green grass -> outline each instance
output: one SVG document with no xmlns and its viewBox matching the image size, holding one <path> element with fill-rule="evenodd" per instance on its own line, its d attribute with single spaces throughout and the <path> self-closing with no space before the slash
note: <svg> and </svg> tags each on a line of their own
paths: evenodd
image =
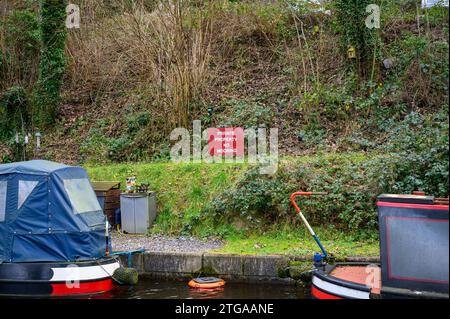
<svg viewBox="0 0 450 319">
<path fill-rule="evenodd" d="M 226 238 L 225 246 L 211 252 L 229 254 L 260 255 L 274 255 L 311 256 L 320 249 L 316 243 L 305 229 L 301 229 L 297 232 L 285 232 L 281 231 L 279 234 L 255 235 L 249 237 L 237 236 L 233 236 Z M 321 227 L 315 229 L 315 230 L 326 250 L 338 259 L 353 256 L 379 256 L 379 242 L 376 240 L 355 240 L 339 231 L 326 229 Z"/>
<path fill-rule="evenodd" d="M 162 233 L 172 235 L 177 235 L 186 230 L 200 237 L 218 236 L 224 237 L 241 233 L 228 223 L 212 227 L 210 222 L 196 225 L 195 229 L 192 229 L 192 221 L 197 218 L 213 199 L 228 190 L 233 189 L 235 183 L 248 169 L 250 165 L 242 164 L 179 164 L 168 162 L 170 163 L 135 163 L 111 164 L 96 166 L 89 164 L 84 165 L 92 181 L 120 181 L 123 190 L 126 186 L 126 178 L 135 175 L 138 183 L 146 183 L 150 184 L 150 189 L 157 192 L 158 217 L 154 226 L 151 230 L 152 233 Z M 318 161 L 327 161 L 332 159 L 338 163 L 352 161 L 361 161 L 368 156 L 361 153 L 348 153 L 344 154 L 330 153 L 325 153 L 320 155 L 299 157 L 288 157 L 280 159 L 280 165 L 287 166 L 294 169 L 300 165 Z M 285 194 L 287 199 L 289 194 Z"/>
<path fill-rule="evenodd" d="M 152 229 L 152 233 L 177 234 L 184 226 L 189 224 L 190 220 L 200 214 L 203 209 L 215 196 L 231 186 L 236 179 L 245 171 L 245 165 L 231 164 L 213 164 L 209 165 L 201 164 L 149 163 L 145 164 L 116 164 L 104 166 L 85 166 L 92 181 L 121 181 L 123 190 L 126 185 L 126 178 L 135 175 L 138 183 L 146 183 L 150 184 L 150 189 L 157 192 L 158 217 L 155 225 Z"/>
<path fill-rule="evenodd" d="M 202 238 L 219 237 L 225 240 L 224 247 L 213 252 L 228 254 L 255 254 L 260 255 L 281 254 L 302 256 L 311 255 L 319 249 L 301 222 L 296 225 L 292 225 L 291 221 L 286 220 L 267 227 L 257 227 L 253 224 L 244 222 L 244 227 L 236 227 L 235 223 L 219 222 L 212 217 L 207 218 L 198 223 L 193 222 L 204 210 L 215 197 L 224 192 L 235 187 L 237 181 L 248 170 L 248 165 L 238 164 L 186 164 L 164 163 L 131 163 L 129 164 L 116 164 L 101 166 L 93 166 L 87 164 L 86 168 L 92 181 L 121 181 L 123 190 L 126 185 L 126 178 L 133 175 L 137 177 L 138 183 L 148 183 L 151 190 L 157 191 L 158 207 L 158 217 L 150 232 L 168 235 L 179 235 L 187 229 L 186 233 Z M 378 241 L 373 239 L 362 239 L 351 234 L 331 227 L 314 227 L 327 250 L 338 258 L 360 255 L 365 256 L 377 256 L 379 252 Z M 317 161 L 321 162 L 333 159 L 339 163 L 351 160 L 357 162 L 366 159 L 368 155 L 360 153 L 350 153 L 346 154 L 324 154 L 320 155 L 281 159 L 282 164 L 294 168 L 300 165 Z M 197 225 L 192 228 L 193 223 Z"/>
</svg>

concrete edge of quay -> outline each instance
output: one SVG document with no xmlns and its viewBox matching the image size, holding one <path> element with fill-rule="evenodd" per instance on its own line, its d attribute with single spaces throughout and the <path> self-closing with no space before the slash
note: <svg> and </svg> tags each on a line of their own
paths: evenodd
<svg viewBox="0 0 450 319">
<path fill-rule="evenodd" d="M 133 255 L 132 260 L 132 267 L 137 269 L 141 276 L 145 277 L 175 279 L 187 279 L 202 276 L 216 276 L 234 282 L 267 282 L 285 284 L 295 284 L 296 281 L 281 274 L 284 269 L 293 261 L 306 263 L 312 260 L 311 256 L 267 255 L 247 255 L 206 253 L 185 253 L 163 252 L 146 252 Z M 379 263 L 379 257 L 352 256 L 345 258 L 344 262 L 369 263 Z M 121 256 L 123 264 L 127 265 L 127 256 Z"/>
</svg>

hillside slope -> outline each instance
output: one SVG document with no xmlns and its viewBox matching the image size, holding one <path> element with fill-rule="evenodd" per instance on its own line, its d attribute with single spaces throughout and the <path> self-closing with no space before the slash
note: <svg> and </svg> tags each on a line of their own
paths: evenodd
<svg viewBox="0 0 450 319">
<path fill-rule="evenodd" d="M 295 6 L 285 1 L 217 1 L 199 4 L 194 1 L 175 2 L 171 5 L 156 5 L 154 1 L 139 1 L 129 4 L 125 0 L 83 2 L 81 6 L 82 28 L 68 30 L 67 56 L 68 61 L 59 114 L 55 124 L 45 129 L 42 157 L 69 163 L 137 161 L 167 159 L 170 146 L 169 135 L 173 128 L 183 126 L 190 129 L 192 120 L 201 119 L 205 126 L 215 126 L 276 127 L 280 129 L 280 150 L 282 155 L 310 154 L 319 151 L 366 151 L 385 143 L 391 131 L 412 111 L 424 115 L 438 113 L 448 105 L 448 8 L 436 8 L 422 12 L 419 20 L 412 1 L 382 2 L 382 28 L 369 33 L 358 27 L 349 25 L 346 6 L 353 1 L 326 2 L 323 11 L 300 0 Z M 6 68 L 0 85 L 3 91 L 15 84 L 21 84 L 30 92 L 36 77 L 36 53 L 25 48 L 35 44 L 33 16 L 37 14 L 37 1 L 16 1 L 4 10 L 3 56 L 11 46 L 22 51 L 19 62 L 25 60 L 32 70 L 16 70 L 21 76 L 13 81 Z M 348 59 L 347 46 L 357 48 L 357 59 Z M 29 36 L 17 39 L 7 36 L 29 30 Z M 8 142 L 3 141 L 2 153 L 11 154 L 7 149 Z M 388 70 L 383 66 L 386 58 L 393 64 Z M 363 37 L 362 42 L 352 35 L 359 32 Z M 211 106 L 214 110 L 212 116 L 207 113 Z"/>
</svg>

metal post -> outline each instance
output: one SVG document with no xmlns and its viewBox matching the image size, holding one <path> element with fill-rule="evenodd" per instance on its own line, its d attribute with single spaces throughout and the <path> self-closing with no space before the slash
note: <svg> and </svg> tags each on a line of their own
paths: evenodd
<svg viewBox="0 0 450 319">
<path fill-rule="evenodd" d="M 42 135 L 39 130 L 35 134 L 36 139 L 36 143 L 35 156 L 36 158 L 40 158 L 39 157 L 41 146 L 41 139 Z"/>
</svg>

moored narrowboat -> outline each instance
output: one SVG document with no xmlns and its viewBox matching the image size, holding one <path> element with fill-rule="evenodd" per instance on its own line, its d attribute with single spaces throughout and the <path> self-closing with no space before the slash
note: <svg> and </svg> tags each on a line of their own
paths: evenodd
<svg viewBox="0 0 450 319">
<path fill-rule="evenodd" d="M 4 263 L 0 265 L 0 296 L 25 296 L 38 297 L 53 296 L 51 297 L 65 296 L 88 295 L 101 293 L 109 291 L 114 288 L 114 283 L 112 279 L 112 275 L 116 269 L 120 267 L 116 259 L 112 258 L 105 258 L 93 261 L 64 262 L 14 263 Z"/>
<path fill-rule="evenodd" d="M 105 292 L 113 288 L 112 276 L 115 270 L 121 266 L 115 258 L 106 256 L 111 249 L 107 238 L 108 224 L 90 183 L 85 169 L 40 160 L 0 165 L 0 295 L 17 296 L 62 296 L 87 295 Z"/>
<path fill-rule="evenodd" d="M 380 294 L 380 276 L 381 270 L 378 265 L 363 263 L 339 263 L 335 265 L 329 265 L 325 264 L 316 268 L 313 273 L 312 282 L 311 293 L 314 298 L 321 299 L 370 299 Z"/>
<path fill-rule="evenodd" d="M 314 298 L 321 299 L 384 299 L 407 298 L 449 298 L 449 204 L 448 199 L 441 199 L 416 193 L 412 195 L 380 195 L 377 200 L 380 240 L 380 263 L 329 263 L 330 257 L 295 202 L 296 196 L 304 196 L 325 195 L 325 193 L 299 192 L 291 195 L 291 201 L 321 249 L 321 253 L 316 253 L 314 257 L 314 269 L 312 273 L 312 280 L 311 293 Z"/>
</svg>

